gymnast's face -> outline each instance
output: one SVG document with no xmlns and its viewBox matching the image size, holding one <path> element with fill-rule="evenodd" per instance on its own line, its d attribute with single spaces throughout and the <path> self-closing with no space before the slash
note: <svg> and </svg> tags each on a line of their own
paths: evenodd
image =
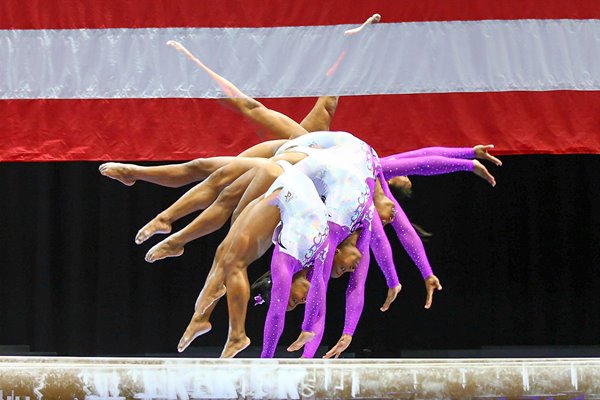
<svg viewBox="0 0 600 400">
<path fill-rule="evenodd" d="M 290 311 L 297 307 L 300 304 L 306 304 L 306 298 L 310 284 L 306 278 L 306 274 L 302 274 L 301 276 L 294 277 L 291 287 L 290 292 L 290 296 L 288 302 L 287 311 Z"/>
<path fill-rule="evenodd" d="M 336 249 L 336 253 L 334 257 L 333 265 L 331 275 L 332 278 L 337 278 L 347 272 L 353 272 L 356 268 L 362 257 L 362 255 L 355 245 L 351 244 L 345 244 L 347 245 L 340 246 Z"/>
<path fill-rule="evenodd" d="M 377 199 L 376 205 L 376 209 L 379 216 L 381 220 L 384 225 L 391 223 L 394 218 L 396 212 L 394 203 L 391 200 L 384 196 L 380 197 L 382 198 Z"/>
</svg>

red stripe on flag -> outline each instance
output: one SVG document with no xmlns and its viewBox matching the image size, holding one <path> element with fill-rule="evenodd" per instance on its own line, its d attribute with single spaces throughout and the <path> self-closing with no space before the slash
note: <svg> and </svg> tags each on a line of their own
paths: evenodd
<svg viewBox="0 0 600 400">
<path fill-rule="evenodd" d="M 340 101 L 332 129 L 349 131 L 369 142 L 382 156 L 421 147 L 434 146 L 464 146 L 492 143 L 496 145 L 495 154 L 568 153 L 600 153 L 600 91 L 556 91 L 552 92 L 513 92 L 392 95 L 343 97 Z M 126 99 L 122 100 L 22 100 L 0 101 L 0 118 L 4 123 L 0 152 L 0 161 L 93 160 L 186 160 L 202 156 L 233 155 L 258 142 L 254 129 L 237 114 L 221 106 L 218 101 L 207 99 Z M 265 105 L 301 120 L 313 105 L 314 99 L 305 98 L 265 99 Z"/>
<path fill-rule="evenodd" d="M 304 0 L 300 1 L 282 0 L 180 0 L 176 1 L 164 0 L 125 1 L 120 0 L 3 0 L 0 4 L 0 29 L 52 29 L 115 28 L 182 27 L 258 27 L 351 24 L 358 24 L 375 12 L 382 14 L 384 22 L 508 19 L 600 19 L 600 2 L 595 0 L 502 0 L 498 1 L 482 0 L 363 0 L 349 3 L 345 0 Z"/>
</svg>

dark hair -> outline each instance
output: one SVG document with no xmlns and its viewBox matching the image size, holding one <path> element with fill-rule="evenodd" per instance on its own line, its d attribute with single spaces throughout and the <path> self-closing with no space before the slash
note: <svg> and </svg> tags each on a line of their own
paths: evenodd
<svg viewBox="0 0 600 400">
<path fill-rule="evenodd" d="M 412 198 L 413 193 L 411 188 L 401 187 L 391 184 L 388 183 L 388 188 L 389 186 L 390 191 L 395 198 L 401 204 L 402 200 L 406 200 Z"/>
<path fill-rule="evenodd" d="M 270 301 L 271 290 L 272 286 L 272 280 L 271 273 L 272 272 L 268 271 L 265 273 L 256 280 L 255 280 L 251 286 L 251 296 L 250 303 L 256 306 L 262 304 L 268 305 Z"/>
<path fill-rule="evenodd" d="M 404 187 L 399 187 L 395 185 L 388 185 L 390 189 L 391 194 L 392 194 L 399 204 L 411 198 L 413 193 L 411 189 L 408 189 Z M 419 236 L 422 240 L 424 242 L 428 241 L 433 235 L 432 233 L 427 231 L 421 226 L 411 222 L 411 224 Z"/>
<path fill-rule="evenodd" d="M 411 224 L 423 242 L 427 242 L 433 235 L 433 234 L 425 230 L 425 229 L 418 225 L 414 223 L 411 223 Z"/>
</svg>

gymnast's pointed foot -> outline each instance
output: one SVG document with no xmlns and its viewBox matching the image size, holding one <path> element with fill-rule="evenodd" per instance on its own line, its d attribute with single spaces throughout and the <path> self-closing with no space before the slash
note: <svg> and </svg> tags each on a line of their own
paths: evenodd
<svg viewBox="0 0 600 400">
<path fill-rule="evenodd" d="M 192 317 L 192 318 L 185 331 L 181 338 L 177 347 L 178 352 L 182 352 L 198 337 L 209 332 L 211 330 L 212 326 L 210 322 L 206 320 L 204 316 L 197 312 L 195 312 Z"/>
<path fill-rule="evenodd" d="M 173 47 L 178 50 L 184 50 L 185 48 L 182 44 L 174 40 L 170 40 L 166 42 L 166 44 Z"/>
<path fill-rule="evenodd" d="M 488 182 L 493 188 L 496 184 L 495 178 L 489 173 L 489 172 L 486 167 L 477 160 L 473 160 L 474 167 L 473 172 L 475 174 Z"/>
<path fill-rule="evenodd" d="M 164 218 L 159 215 L 154 218 L 138 231 L 135 238 L 135 243 L 139 245 L 147 240 L 155 234 L 169 234 L 172 228 L 170 223 Z"/>
<path fill-rule="evenodd" d="M 128 186 L 132 186 L 136 181 L 135 174 L 135 170 L 136 166 L 132 164 L 127 164 L 111 162 L 103 164 L 99 166 L 99 170 L 101 174 L 108 177 L 119 181 L 124 184 Z"/>
<path fill-rule="evenodd" d="M 224 348 L 220 358 L 232 358 L 249 346 L 251 342 L 249 338 L 245 335 L 238 338 L 229 338 Z"/>
<path fill-rule="evenodd" d="M 350 29 L 345 31 L 344 34 L 345 35 L 349 36 L 354 35 L 360 32 L 368 25 L 378 23 L 381 21 L 381 15 L 376 13 L 370 17 L 360 26 L 356 28 Z"/>
<path fill-rule="evenodd" d="M 171 236 L 151 248 L 147 253 L 145 257 L 145 260 L 150 263 L 169 257 L 176 257 L 181 256 L 184 252 L 184 246 L 179 242 Z"/>
<path fill-rule="evenodd" d="M 225 285 L 221 284 L 215 288 L 208 286 L 203 289 L 201 293 L 196 302 L 196 311 L 202 315 L 217 301 L 226 294 L 226 289 Z"/>
<path fill-rule="evenodd" d="M 394 302 L 398 294 L 401 290 L 402 286 L 403 285 L 399 284 L 396 287 L 392 288 L 388 288 L 388 290 L 387 297 L 383 305 L 380 309 L 383 312 L 387 311 L 392 303 Z"/>
</svg>

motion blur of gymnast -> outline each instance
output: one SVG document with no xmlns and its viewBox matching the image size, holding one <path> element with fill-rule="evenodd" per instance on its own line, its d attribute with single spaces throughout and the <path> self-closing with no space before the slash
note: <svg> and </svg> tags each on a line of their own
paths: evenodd
<svg viewBox="0 0 600 400">
<path fill-rule="evenodd" d="M 249 210 L 244 215 L 243 210 L 256 208 L 256 201 L 283 171 L 275 162 L 285 160 L 295 163 L 310 155 L 300 151 L 293 151 L 294 146 L 290 146 L 287 151 L 276 153 L 287 140 L 276 140 L 259 144 L 235 157 L 219 157 L 208 159 L 199 159 L 185 164 L 154 167 L 141 167 L 129 164 L 106 163 L 99 168 L 103 174 L 129 185 L 138 180 L 144 180 L 166 186 L 178 186 L 204 179 L 202 183 L 194 188 L 174 204 L 142 228 L 136 237 L 136 243 L 141 243 L 156 233 L 169 233 L 173 221 L 190 212 L 208 207 L 194 222 L 148 251 L 147 260 L 151 262 L 169 256 L 177 256 L 183 252 L 183 244 L 219 228 L 233 213 L 232 237 L 238 236 L 237 240 L 228 240 L 239 247 L 239 232 L 258 238 L 255 230 L 260 228 L 265 232 L 264 237 L 270 236 L 274 227 L 268 224 L 254 228 L 236 220 L 238 216 L 253 215 Z M 389 192 L 385 179 L 400 179 L 401 183 L 411 182 L 396 176 L 410 173 L 427 175 L 459 171 L 472 171 L 494 185 L 494 179 L 477 160 L 466 160 L 474 157 L 488 160 L 500 165 L 500 161 L 487 153 L 491 146 L 478 146 L 467 149 L 451 149 L 433 148 L 396 155 L 382 159 L 382 168 L 371 178 L 379 178 L 376 191 L 374 182 L 369 192 L 382 219 L 376 218 L 379 225 L 405 218 L 404 214 L 398 217 L 399 205 L 382 193 Z M 172 46 L 183 52 L 209 73 L 229 97 L 225 100 L 250 120 L 277 137 L 295 138 L 304 135 L 310 130 L 328 130 L 337 105 L 337 97 L 320 97 L 313 109 L 301 124 L 296 123 L 284 115 L 268 109 L 255 100 L 244 95 L 232 84 L 209 69 L 178 43 L 170 42 Z M 209 318 L 216 300 L 224 294 L 226 285 L 230 309 L 230 320 L 245 320 L 245 311 L 247 300 L 247 275 L 243 280 L 242 288 L 233 283 L 240 278 L 232 279 L 215 278 L 215 270 L 223 273 L 224 269 L 218 267 L 219 254 L 228 238 L 219 248 L 205 289 L 210 288 L 209 282 L 214 281 L 208 303 L 202 304 L 204 289 L 199 298 L 196 311 L 178 347 L 182 351 L 195 337 L 210 330 Z M 357 237 L 343 245 L 350 235 L 343 234 L 331 243 L 339 246 L 335 252 L 337 258 L 351 262 L 337 262 L 335 269 L 324 276 L 325 282 L 330 276 L 338 276 L 347 271 L 358 276 L 354 269 L 360 262 L 360 254 L 354 246 Z M 225 357 L 235 355 L 250 343 L 242 328 L 230 332 L 230 337 L 223 353 Z M 388 281 L 388 297 L 381 311 L 386 310 L 401 289 L 392 263 L 387 262 L 387 267 L 381 267 Z M 426 264 L 425 271 L 419 266 L 426 282 L 427 294 L 426 308 L 430 306 L 433 289 L 442 289 L 438 281 Z M 337 344 L 326 356 L 337 356 L 350 344 L 346 332 Z M 325 301 L 321 298 L 313 306 L 306 308 L 305 321 L 324 317 L 324 312 L 313 315 L 315 309 L 323 305 Z M 261 200 L 274 216 L 280 212 L 275 208 L 280 207 L 281 216 L 272 220 L 278 222 L 284 219 L 284 207 L 273 205 L 273 199 L 267 201 L 267 196 Z M 337 138 L 323 141 L 318 147 L 339 146 L 344 135 L 336 134 Z M 310 298 L 310 294 L 293 296 L 285 303 L 294 306 Z M 414 259 L 427 259 L 423 252 L 413 256 L 410 251 L 418 245 L 402 243 Z M 308 336 L 290 347 L 294 349 L 314 339 L 314 331 Z M 391 251 L 378 259 L 380 266 L 391 258 Z M 247 249 L 246 253 L 254 257 L 263 253 L 255 249 Z M 271 272 L 282 270 L 280 263 L 272 263 Z M 375 14 L 357 30 L 380 18 Z M 380 238 L 374 243 L 384 249 L 389 248 L 389 243 L 382 244 Z M 230 268 L 227 276 L 238 276 L 240 271 Z M 407 219 L 401 228 L 402 233 L 411 228 Z M 283 292 L 286 300 L 289 295 L 290 281 Z M 270 160 L 258 159 L 254 156 L 274 156 Z M 286 271 L 299 272 L 305 268 L 292 268 Z M 307 289 L 311 286 L 305 280 L 301 286 Z M 305 136 L 327 136 L 325 132 Z M 315 353 L 305 349 L 305 357 Z M 270 337 L 265 331 L 265 346 Z M 363 232 L 371 232 L 369 228 L 357 230 Z M 283 229 L 293 223 L 283 223 Z M 344 256 L 344 248 L 351 250 Z M 364 247 L 361 253 L 369 255 Z M 329 165 L 329 169 L 335 170 L 336 166 Z M 270 191 L 272 195 L 280 188 Z M 346 226 L 349 234 L 352 227 Z M 364 279 L 359 286 L 364 287 Z M 332 188 L 339 185 L 331 183 Z M 236 301 L 240 296 L 243 301 Z M 302 276 L 307 277 L 304 270 Z"/>
</svg>

